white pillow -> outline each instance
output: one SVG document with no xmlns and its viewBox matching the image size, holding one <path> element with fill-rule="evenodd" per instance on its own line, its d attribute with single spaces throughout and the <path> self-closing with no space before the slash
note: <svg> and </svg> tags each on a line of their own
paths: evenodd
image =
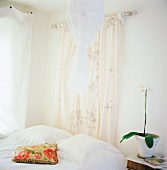
<svg viewBox="0 0 167 170">
<path fill-rule="evenodd" d="M 119 150 L 112 145 L 110 144 L 99 140 L 84 134 L 78 134 L 61 142 L 60 145 L 58 142 L 58 146 L 59 156 L 63 159 L 65 159 L 69 161 L 81 164 L 85 166 L 85 165 L 89 166 L 99 161 L 105 157 L 106 156 L 112 155 L 115 154 L 121 154 Z"/>
<path fill-rule="evenodd" d="M 51 143 L 55 143 L 59 141 L 61 141 L 68 138 L 72 136 L 71 134 L 63 130 L 48 126 L 44 125 L 36 125 L 38 126 L 33 126 L 29 128 L 25 129 L 13 134 L 8 137 L 9 138 L 13 139 L 17 141 L 17 143 L 19 143 L 24 144 L 22 143 L 29 144 L 38 144 L 47 142 Z"/>
</svg>

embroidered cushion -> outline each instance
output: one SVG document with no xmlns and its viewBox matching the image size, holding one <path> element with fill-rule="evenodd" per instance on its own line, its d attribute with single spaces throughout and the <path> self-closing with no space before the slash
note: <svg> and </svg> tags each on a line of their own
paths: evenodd
<svg viewBox="0 0 167 170">
<path fill-rule="evenodd" d="M 35 145 L 29 146 L 20 146 L 16 149 L 14 158 L 11 160 L 15 162 L 28 163 L 35 163 L 52 164 L 56 164 L 58 162 L 57 151 L 57 144 L 52 144 L 46 143 L 44 144 Z"/>
</svg>

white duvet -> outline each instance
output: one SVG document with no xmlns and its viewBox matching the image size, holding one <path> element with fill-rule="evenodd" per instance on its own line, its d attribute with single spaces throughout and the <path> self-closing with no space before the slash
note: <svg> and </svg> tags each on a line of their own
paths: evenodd
<svg viewBox="0 0 167 170">
<path fill-rule="evenodd" d="M 14 134 L 0 141 L 0 170 L 122 170 L 126 169 L 125 166 L 125 158 L 118 149 L 111 145 L 102 141 L 96 139 L 92 137 L 82 134 L 80 134 L 73 136 L 66 132 L 62 130 L 42 125 L 38 126 L 35 126 Z M 12 157 L 13 159 L 15 149 L 20 145 L 30 145 L 44 143 L 46 142 L 53 142 L 58 144 L 58 158 L 59 162 L 55 165 L 38 164 L 34 164 L 18 163 L 12 162 Z"/>
</svg>

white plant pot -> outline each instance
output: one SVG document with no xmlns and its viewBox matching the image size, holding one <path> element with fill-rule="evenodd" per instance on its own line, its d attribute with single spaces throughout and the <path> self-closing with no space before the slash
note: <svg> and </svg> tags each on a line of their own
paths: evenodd
<svg viewBox="0 0 167 170">
<path fill-rule="evenodd" d="M 149 158 L 152 157 L 156 146 L 159 140 L 159 136 L 155 135 L 157 137 L 152 140 L 154 140 L 153 147 L 152 148 L 148 148 L 148 146 L 147 146 L 145 141 L 145 137 L 144 137 L 137 135 L 135 136 L 138 144 L 139 153 L 141 157 L 145 158 Z"/>
</svg>

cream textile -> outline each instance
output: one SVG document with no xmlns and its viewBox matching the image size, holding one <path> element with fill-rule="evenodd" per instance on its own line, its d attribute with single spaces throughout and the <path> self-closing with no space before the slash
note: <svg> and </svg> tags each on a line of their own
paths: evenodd
<svg viewBox="0 0 167 170">
<path fill-rule="evenodd" d="M 60 32 L 59 45 L 59 62 L 57 70 L 56 80 L 55 87 L 55 127 L 65 129 L 74 134 L 80 133 L 84 133 L 95 137 L 108 142 L 113 143 L 116 126 L 117 118 L 117 96 L 116 92 L 117 80 L 117 67 L 116 62 L 118 54 L 118 49 L 120 40 L 121 32 L 121 21 L 118 17 L 114 14 L 112 15 L 105 16 L 102 26 L 96 37 L 89 47 L 88 53 L 89 71 L 89 77 L 88 88 L 87 92 L 77 94 L 70 91 L 67 87 L 67 85 L 73 57 L 77 49 L 77 47 L 72 39 L 66 24 L 57 24 L 57 27 Z"/>
</svg>

